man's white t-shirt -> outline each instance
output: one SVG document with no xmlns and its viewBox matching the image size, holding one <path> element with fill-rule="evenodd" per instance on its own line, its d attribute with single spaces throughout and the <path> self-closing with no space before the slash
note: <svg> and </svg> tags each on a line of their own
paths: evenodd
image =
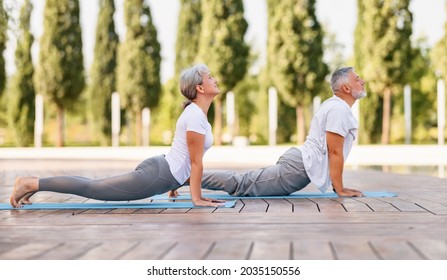
<svg viewBox="0 0 447 280">
<path fill-rule="evenodd" d="M 304 166 L 309 179 L 318 187 L 321 192 L 325 192 L 330 187 L 332 183 L 330 178 L 329 169 L 328 151 L 326 137 L 327 131 L 341 135 L 344 139 L 343 155 L 345 161 L 352 147 L 354 141 L 357 136 L 358 126 L 358 122 L 353 115 L 350 106 L 343 100 L 335 95 L 323 102 L 319 109 L 316 113 L 312 120 L 309 133 L 304 144 L 300 148 L 302 153 Z"/>
<path fill-rule="evenodd" d="M 191 164 L 189 152 L 186 139 L 187 131 L 193 131 L 205 135 L 204 150 L 203 154 L 213 145 L 213 138 L 211 126 L 209 123 L 205 114 L 195 103 L 192 103 L 186 107 L 177 121 L 174 139 L 170 150 L 165 157 L 170 167 L 170 171 L 179 184 L 183 184 L 190 176 L 191 168 Z"/>
</svg>

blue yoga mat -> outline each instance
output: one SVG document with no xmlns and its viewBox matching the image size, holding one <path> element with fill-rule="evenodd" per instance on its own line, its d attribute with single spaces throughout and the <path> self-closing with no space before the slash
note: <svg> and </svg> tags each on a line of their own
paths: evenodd
<svg viewBox="0 0 447 280">
<path fill-rule="evenodd" d="M 246 196 L 236 197 L 238 196 L 232 196 L 228 194 L 203 194 L 203 196 L 209 198 L 226 200 L 237 199 L 278 199 L 291 198 L 289 199 L 296 198 L 338 198 L 338 196 L 335 192 L 321 193 L 314 193 L 296 192 L 289 195 L 283 196 L 258 196 L 254 197 Z M 397 195 L 396 193 L 383 191 L 379 191 L 377 192 L 363 192 L 364 197 L 376 198 L 383 197 L 396 197 Z M 166 194 L 158 195 L 150 198 L 156 200 L 165 200 L 169 199 L 182 200 L 189 200 L 191 199 L 190 195 L 180 195 L 175 198 L 168 198 Z"/>
<path fill-rule="evenodd" d="M 64 209 L 145 209 L 176 208 L 208 208 L 206 207 L 200 207 L 194 206 L 193 202 L 166 202 L 134 203 L 131 202 L 127 203 L 36 203 L 29 205 L 24 205 L 20 208 L 14 208 L 9 204 L 0 203 L 0 210 L 11 210 L 15 209 L 26 210 L 41 210 Z M 230 208 L 235 206 L 236 200 L 226 201 L 224 206 L 219 206 L 221 207 Z"/>
</svg>

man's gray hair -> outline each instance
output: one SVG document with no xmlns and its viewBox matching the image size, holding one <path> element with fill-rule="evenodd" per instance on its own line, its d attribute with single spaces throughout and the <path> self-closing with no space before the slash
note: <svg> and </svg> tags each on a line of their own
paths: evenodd
<svg viewBox="0 0 447 280">
<path fill-rule="evenodd" d="M 330 84 L 333 92 L 335 95 L 335 92 L 339 90 L 342 84 L 348 82 L 348 76 L 351 71 L 355 71 L 353 67 L 341 67 L 343 68 L 338 68 L 332 75 Z"/>
<path fill-rule="evenodd" d="M 184 107 L 188 106 L 197 96 L 196 86 L 202 84 L 202 77 L 210 73 L 209 68 L 204 64 L 197 64 L 193 66 L 182 71 L 180 78 L 180 90 L 182 94 L 187 99 L 184 104 Z"/>
</svg>

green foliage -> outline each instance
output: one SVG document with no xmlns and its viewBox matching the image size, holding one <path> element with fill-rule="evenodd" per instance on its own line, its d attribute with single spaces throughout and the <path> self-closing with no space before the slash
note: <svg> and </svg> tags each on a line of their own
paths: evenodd
<svg viewBox="0 0 447 280">
<path fill-rule="evenodd" d="M 283 0 L 279 2 L 269 2 L 275 6 L 269 6 L 269 9 L 275 9 L 275 12 L 268 12 L 273 15 L 269 24 L 271 27 L 269 35 L 269 50 L 270 61 L 269 70 L 273 82 L 283 102 L 292 107 L 300 108 L 311 103 L 312 99 L 320 93 L 323 87 L 325 77 L 328 73 L 328 67 L 323 61 L 323 30 L 317 19 L 315 11 L 315 0 Z M 298 125 L 298 143 L 304 140 L 305 129 L 302 125 Z M 297 116 L 297 123 L 303 124 L 304 120 Z"/>
<path fill-rule="evenodd" d="M 129 0 L 124 2 L 124 16 L 127 29 L 125 40 L 119 49 L 118 64 L 118 89 L 123 98 L 124 107 L 131 109 L 133 114 L 137 114 L 145 107 L 154 108 L 158 105 L 161 90 L 160 75 L 160 66 L 161 62 L 160 49 L 160 44 L 157 38 L 157 32 L 153 22 L 149 6 L 142 0 Z"/>
<path fill-rule="evenodd" d="M 95 129 L 100 134 L 100 142 L 104 145 L 110 144 L 111 140 L 111 95 L 116 89 L 117 46 L 118 48 L 119 38 L 115 31 L 115 25 L 113 20 L 113 16 L 115 12 L 114 0 L 100 0 L 100 9 L 96 31 L 96 41 L 94 51 L 94 59 L 90 73 L 91 81 L 87 93 L 89 106 L 89 110 Z"/>
<path fill-rule="evenodd" d="M 444 26 L 444 34 L 442 38 L 440 39 L 432 50 L 431 55 L 431 59 L 437 75 L 441 77 L 443 77 L 443 79 L 447 81 L 447 20 Z M 447 2 L 446 4 L 446 11 L 447 9 Z"/>
<path fill-rule="evenodd" d="M 361 73 L 366 81 L 368 81 L 368 87 L 371 91 L 371 95 L 379 95 L 383 97 L 382 141 L 385 144 L 389 142 L 391 111 L 391 96 L 402 91 L 402 87 L 407 81 L 406 73 L 410 69 L 411 65 L 413 51 L 412 51 L 410 38 L 412 33 L 412 15 L 409 9 L 409 0 L 393 1 L 395 0 L 366 0 L 362 1 L 358 1 L 359 11 L 363 13 L 359 16 L 358 24 L 363 24 L 356 29 L 355 53 L 357 57 L 356 66 L 360 67 Z M 371 114 L 366 117 L 370 118 Z"/>
<path fill-rule="evenodd" d="M 34 39 L 30 31 L 30 18 L 33 7 L 29 0 L 26 0 L 21 10 L 18 35 L 17 40 L 17 47 L 15 53 L 15 60 L 17 71 L 11 82 L 11 89 L 8 93 L 9 104 L 8 109 L 10 130 L 14 132 L 16 144 L 20 146 L 28 146 L 33 143 L 35 111 L 35 91 L 33 81 L 34 68 L 32 62 L 31 49 Z"/>
<path fill-rule="evenodd" d="M 174 76 L 165 85 L 163 89 L 163 94 L 160 103 L 160 108 L 156 113 L 157 124 L 159 123 L 169 130 L 174 131 L 176 122 L 183 109 L 182 104 L 184 97 L 180 92 L 179 79 L 181 71 L 193 64 L 198 53 L 199 49 L 200 27 L 202 18 L 201 3 L 203 1 L 197 0 L 181 0 L 180 4 L 179 19 L 177 28 L 176 49 L 175 71 Z"/>
<path fill-rule="evenodd" d="M 359 139 L 360 143 L 377 143 L 380 139 L 383 110 L 383 98 L 382 98 L 376 94 L 369 94 L 368 96 L 360 101 L 360 120 Z M 354 64 L 356 72 L 362 77 L 365 78 L 365 65 L 369 56 L 368 49 L 365 42 L 372 42 L 371 34 L 368 31 L 367 21 L 366 23 L 367 14 L 365 2 L 361 0 L 357 0 L 358 11 L 357 16 L 357 24 L 355 29 L 354 44 Z M 371 93 L 371 90 L 369 86 L 369 81 L 367 81 L 366 86 L 367 92 Z"/>
<path fill-rule="evenodd" d="M 82 47 L 82 39 L 81 35 L 79 1 L 77 0 L 47 0 L 44 12 L 44 31 L 40 41 L 40 45 L 39 66 L 36 70 L 36 74 L 34 79 L 37 91 L 43 94 L 58 107 L 58 128 L 59 134 L 56 145 L 61 147 L 64 143 L 64 133 L 63 122 L 65 109 L 71 106 L 79 97 L 85 85 Z"/>
<path fill-rule="evenodd" d="M 7 37 L 6 30 L 7 32 L 7 15 L 4 9 L 3 2 L 3 0 L 0 0 L 0 96 L 1 96 L 5 87 L 6 81 L 5 61 L 3 55 L 3 51 L 4 51 L 6 47 Z"/>
<path fill-rule="evenodd" d="M 215 145 L 221 144 L 222 126 L 222 100 L 227 92 L 233 89 L 244 77 L 247 71 L 248 65 L 249 48 L 244 39 L 248 25 L 243 15 L 244 9 L 242 0 L 228 0 L 224 1 L 214 0 L 202 1 L 202 10 L 203 18 L 201 24 L 201 29 L 199 45 L 199 54 L 196 60 L 207 64 L 213 76 L 218 80 L 221 93 L 215 100 L 211 111 L 214 115 L 214 126 Z"/>
<path fill-rule="evenodd" d="M 244 38 L 248 25 L 243 15 L 244 9 L 242 0 L 229 0 L 225 1 L 213 0 L 202 2 L 202 6 L 203 18 L 201 26 L 200 47 L 199 52 L 198 61 L 202 61 L 208 65 L 213 75 L 219 82 L 219 87 L 223 94 L 234 88 L 238 82 L 242 80 L 247 72 L 249 49 L 248 45 L 245 43 Z"/>
</svg>

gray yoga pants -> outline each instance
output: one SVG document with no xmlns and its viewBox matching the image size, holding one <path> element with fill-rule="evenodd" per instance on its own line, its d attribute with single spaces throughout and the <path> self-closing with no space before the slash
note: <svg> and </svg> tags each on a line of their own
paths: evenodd
<svg viewBox="0 0 447 280">
<path fill-rule="evenodd" d="M 72 194 L 99 200 L 116 201 L 123 201 L 143 199 L 151 196 L 164 193 L 170 190 L 178 188 L 180 185 L 171 174 L 169 166 L 164 156 L 162 155 L 149 158 L 140 163 L 134 171 L 122 175 L 101 179 L 92 179 L 75 176 L 62 176 L 43 178 L 39 180 L 39 191 L 47 191 Z"/>
<path fill-rule="evenodd" d="M 301 151 L 296 148 L 289 148 L 279 159 L 276 165 L 244 173 L 239 173 L 231 171 L 222 170 L 214 171 L 204 171 L 202 179 L 202 188 L 213 190 L 221 190 L 235 196 L 273 196 L 288 195 L 305 187 L 311 182 L 305 171 L 302 158 Z"/>
</svg>

